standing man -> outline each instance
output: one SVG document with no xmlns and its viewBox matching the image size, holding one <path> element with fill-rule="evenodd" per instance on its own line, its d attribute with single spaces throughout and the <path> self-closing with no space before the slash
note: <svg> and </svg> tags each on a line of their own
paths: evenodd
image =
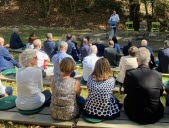
<svg viewBox="0 0 169 128">
<path fill-rule="evenodd" d="M 115 36 L 116 36 L 117 22 L 119 22 L 120 19 L 118 14 L 116 14 L 116 10 L 113 10 L 113 13 L 110 18 L 108 22 L 108 23 L 110 26 L 111 30 L 109 35 L 109 39 L 111 39 Z"/>
<path fill-rule="evenodd" d="M 57 43 L 53 42 L 53 37 L 52 33 L 47 33 L 46 37 L 47 39 L 44 43 L 44 50 L 48 55 L 50 58 L 51 59 L 52 58 L 54 54 L 56 54 L 57 49 L 58 50 L 56 46 L 56 44 Z"/>
</svg>

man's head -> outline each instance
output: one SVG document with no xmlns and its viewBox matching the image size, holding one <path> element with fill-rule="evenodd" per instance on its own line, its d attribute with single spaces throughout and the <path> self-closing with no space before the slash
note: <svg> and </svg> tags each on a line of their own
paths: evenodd
<svg viewBox="0 0 169 128">
<path fill-rule="evenodd" d="M 147 46 L 148 42 L 147 44 L 147 40 L 142 40 L 140 44 L 142 46 Z"/>
<path fill-rule="evenodd" d="M 96 38 L 96 43 L 100 44 L 101 42 L 100 38 Z"/>
<path fill-rule="evenodd" d="M 19 29 L 18 28 L 14 28 L 13 31 L 13 32 L 18 33 L 19 31 Z"/>
<path fill-rule="evenodd" d="M 116 14 L 116 10 L 113 10 L 113 14 L 115 15 Z"/>
<path fill-rule="evenodd" d="M 109 46 L 112 47 L 114 47 L 114 41 L 112 40 L 109 41 Z"/>
<path fill-rule="evenodd" d="M 41 49 L 41 40 L 39 39 L 35 39 L 33 42 L 34 48 L 37 49 Z"/>
<path fill-rule="evenodd" d="M 68 44 L 64 41 L 62 41 L 59 48 L 59 51 L 66 52 L 68 47 Z"/>
<path fill-rule="evenodd" d="M 83 44 L 86 45 L 88 44 L 88 42 L 87 38 L 83 38 Z"/>
<path fill-rule="evenodd" d="M 165 40 L 167 41 L 164 41 L 164 48 L 169 48 L 169 40 Z"/>
<path fill-rule="evenodd" d="M 92 45 L 90 49 L 90 53 L 93 54 L 97 54 L 98 51 L 96 46 L 94 45 Z"/>
<path fill-rule="evenodd" d="M 138 48 L 134 46 L 133 46 L 131 47 L 130 47 L 128 51 L 130 56 L 134 57 L 138 56 L 137 55 Z"/>
<path fill-rule="evenodd" d="M 138 49 L 137 55 L 138 65 L 139 65 L 143 64 L 148 66 L 150 61 L 150 53 L 148 49 L 144 47 L 142 47 Z"/>
<path fill-rule="evenodd" d="M 46 37 L 47 39 L 52 40 L 53 36 L 52 33 L 47 33 Z"/>
<path fill-rule="evenodd" d="M 2 37 L 0 37 L 0 46 L 3 46 L 4 44 L 4 38 Z"/>
<path fill-rule="evenodd" d="M 67 34 L 66 38 L 67 40 L 71 40 L 72 39 L 72 35 L 71 34 Z"/>
</svg>

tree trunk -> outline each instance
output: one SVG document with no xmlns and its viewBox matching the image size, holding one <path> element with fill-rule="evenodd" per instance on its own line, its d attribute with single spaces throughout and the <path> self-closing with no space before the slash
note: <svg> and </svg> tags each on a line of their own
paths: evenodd
<svg viewBox="0 0 169 128">
<path fill-rule="evenodd" d="M 140 13 L 140 5 L 138 0 L 129 0 L 130 12 L 130 20 L 134 21 L 133 22 L 133 26 L 135 30 L 139 30 L 140 17 L 139 13 L 140 15 L 139 11 Z"/>
<path fill-rule="evenodd" d="M 144 0 L 144 2 L 146 14 L 147 26 L 148 30 L 150 30 L 150 25 L 149 22 L 150 24 L 149 20 L 150 22 L 149 18 L 147 5 L 147 0 Z"/>
</svg>

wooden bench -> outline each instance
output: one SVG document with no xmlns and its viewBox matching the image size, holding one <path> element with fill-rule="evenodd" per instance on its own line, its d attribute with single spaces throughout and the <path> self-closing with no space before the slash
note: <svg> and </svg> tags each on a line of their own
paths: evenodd
<svg viewBox="0 0 169 128">
<path fill-rule="evenodd" d="M 14 76 L 12 75 L 6 76 L 0 75 L 0 80 L 5 81 L 16 82 L 16 80 Z M 53 76 L 53 74 L 49 74 L 51 75 L 45 77 L 44 79 L 43 77 L 43 85 L 50 85 L 51 79 Z M 73 78 L 77 79 L 81 79 L 82 75 L 77 75 Z"/>
<path fill-rule="evenodd" d="M 46 126 L 50 126 L 65 127 L 72 126 L 72 124 L 77 124 L 78 127 L 97 128 L 136 128 L 143 128 L 141 127 L 148 128 L 153 128 L 151 127 L 158 128 L 169 128 L 169 107 L 165 107 L 164 115 L 162 119 L 160 119 L 157 123 L 148 125 L 140 125 L 129 120 L 124 111 L 124 109 L 121 110 L 121 116 L 113 120 L 110 120 L 104 121 L 100 123 L 91 123 L 85 122 L 82 118 L 76 119 L 69 121 L 64 121 L 56 120 L 52 119 L 52 118 L 50 114 L 50 108 L 48 107 L 46 107 L 38 114 L 27 116 L 19 114 L 17 108 L 14 108 L 7 111 L 0 111 L 0 121 L 6 121 L 6 122 L 10 121 L 18 123 L 26 124 L 41 125 Z"/>
<path fill-rule="evenodd" d="M 6 49 L 10 52 L 22 53 L 24 50 L 20 48 L 21 49 L 14 49 L 8 48 Z"/>
</svg>

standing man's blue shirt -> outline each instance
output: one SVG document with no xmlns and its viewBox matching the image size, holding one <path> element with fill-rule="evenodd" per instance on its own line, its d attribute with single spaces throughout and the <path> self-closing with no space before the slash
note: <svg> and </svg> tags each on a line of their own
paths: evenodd
<svg viewBox="0 0 169 128">
<path fill-rule="evenodd" d="M 14 68 L 14 66 L 18 67 L 19 69 L 21 66 L 17 61 L 13 59 L 11 55 L 9 53 L 7 49 L 1 46 L 0 47 L 0 72 L 4 70 Z"/>
</svg>

